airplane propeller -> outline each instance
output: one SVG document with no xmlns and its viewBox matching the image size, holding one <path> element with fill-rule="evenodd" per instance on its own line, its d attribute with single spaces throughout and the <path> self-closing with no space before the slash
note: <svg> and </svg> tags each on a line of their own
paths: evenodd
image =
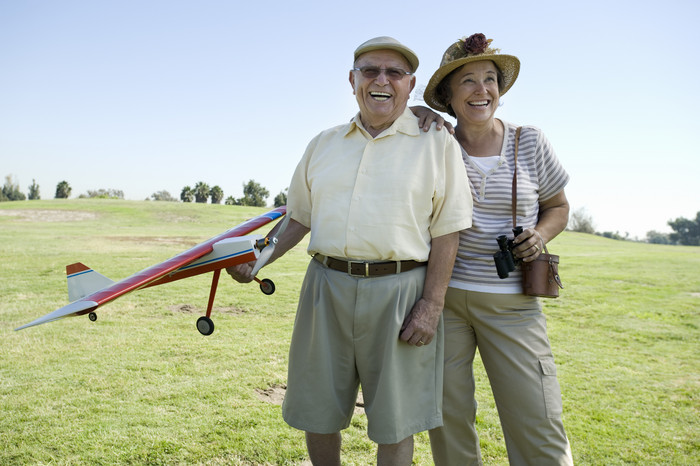
<svg viewBox="0 0 700 466">
<path fill-rule="evenodd" d="M 291 217 L 291 211 L 288 211 L 285 216 L 279 229 L 273 237 L 263 239 L 264 243 L 260 247 L 262 248 L 259 256 L 251 273 L 254 278 L 260 269 L 266 264 L 272 255 L 278 241 L 278 237 L 282 235 L 286 228 Z"/>
</svg>

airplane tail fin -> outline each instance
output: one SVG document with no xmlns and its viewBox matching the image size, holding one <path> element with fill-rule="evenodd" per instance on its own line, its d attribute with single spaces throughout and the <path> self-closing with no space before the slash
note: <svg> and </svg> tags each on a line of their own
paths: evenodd
<svg viewBox="0 0 700 466">
<path fill-rule="evenodd" d="M 104 276 L 83 264 L 78 262 L 67 266 L 66 270 L 68 286 L 69 303 L 85 297 L 114 283 L 114 281 Z"/>
</svg>

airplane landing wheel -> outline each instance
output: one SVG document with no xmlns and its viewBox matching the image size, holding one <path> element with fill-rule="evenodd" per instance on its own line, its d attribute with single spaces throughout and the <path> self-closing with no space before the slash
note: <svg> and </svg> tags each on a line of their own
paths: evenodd
<svg viewBox="0 0 700 466">
<path fill-rule="evenodd" d="M 95 322 L 97 319 L 97 314 L 94 312 L 90 312 L 88 315 L 89 320 L 93 322 Z"/>
<path fill-rule="evenodd" d="M 267 295 L 269 295 L 273 294 L 275 290 L 275 286 L 272 280 L 268 279 L 263 279 L 260 284 L 260 288 L 263 293 Z"/>
<path fill-rule="evenodd" d="M 214 330 L 214 323 L 209 317 L 203 316 L 197 320 L 196 326 L 199 332 L 203 335 L 207 336 L 212 334 Z"/>
</svg>

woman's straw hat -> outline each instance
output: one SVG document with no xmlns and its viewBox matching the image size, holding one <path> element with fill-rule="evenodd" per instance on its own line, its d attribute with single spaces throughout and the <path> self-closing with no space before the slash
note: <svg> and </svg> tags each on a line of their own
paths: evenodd
<svg viewBox="0 0 700 466">
<path fill-rule="evenodd" d="M 423 99 L 431 108 L 447 113 L 447 104 L 437 97 L 436 90 L 441 81 L 453 71 L 467 63 L 484 60 L 490 60 L 494 62 L 504 76 L 504 83 L 499 95 L 505 94 L 514 83 L 518 75 L 520 67 L 520 61 L 516 56 L 500 54 L 500 49 L 490 48 L 491 39 L 487 39 L 481 32 L 459 40 L 450 46 L 444 53 L 440 66 L 434 73 L 424 91 Z"/>
</svg>

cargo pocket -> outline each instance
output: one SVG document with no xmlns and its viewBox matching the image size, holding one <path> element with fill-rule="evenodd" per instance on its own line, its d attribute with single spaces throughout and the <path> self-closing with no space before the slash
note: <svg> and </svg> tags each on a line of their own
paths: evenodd
<svg viewBox="0 0 700 466">
<path fill-rule="evenodd" d="M 552 419 L 561 417 L 562 412 L 562 403 L 560 387 L 556 375 L 556 366 L 553 357 L 546 357 L 539 360 L 542 373 L 542 383 L 546 414 L 548 418 Z"/>
</svg>

